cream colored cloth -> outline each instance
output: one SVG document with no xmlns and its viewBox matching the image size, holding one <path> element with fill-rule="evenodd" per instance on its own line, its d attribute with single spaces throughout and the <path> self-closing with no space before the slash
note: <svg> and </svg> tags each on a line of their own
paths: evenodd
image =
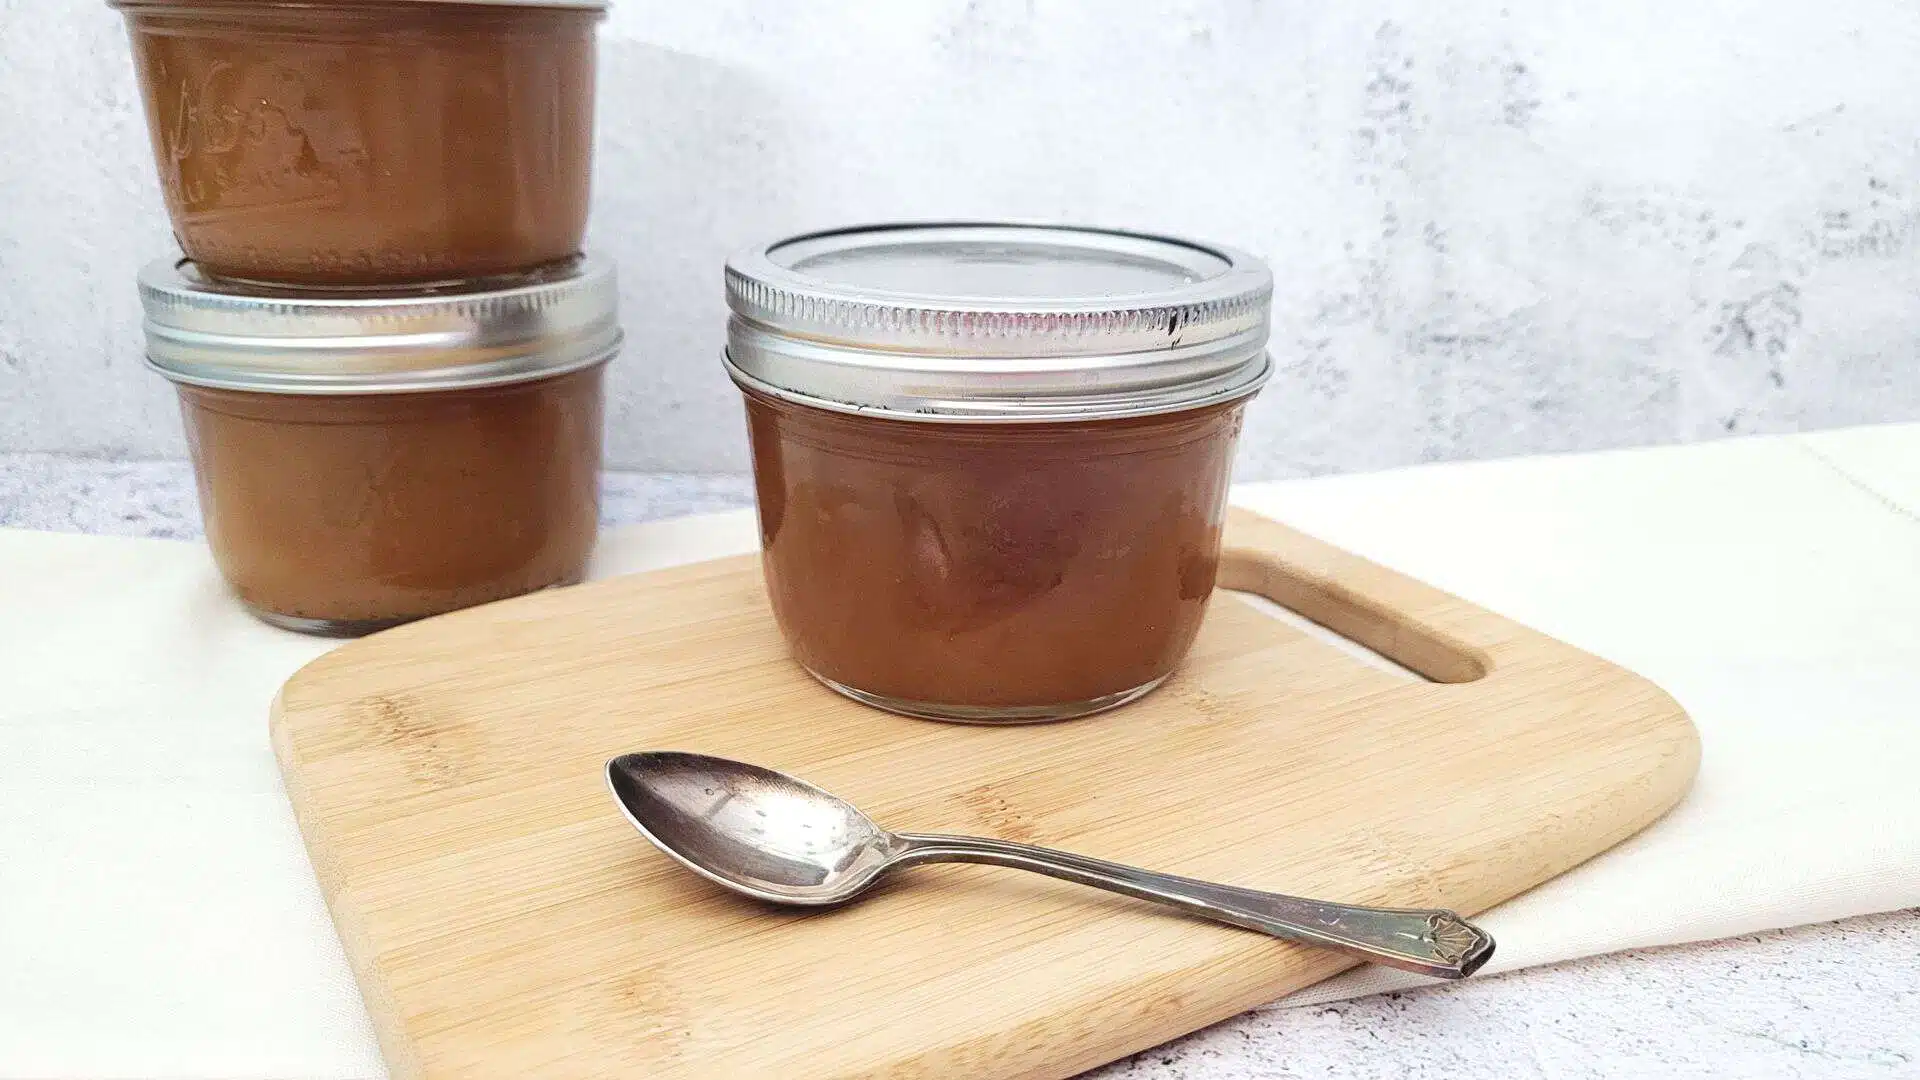
<svg viewBox="0 0 1920 1080">
<path fill-rule="evenodd" d="M 1441 467 L 1236 489 L 1237 500 L 1634 668 L 1664 685 L 1692 712 L 1706 742 L 1700 781 L 1682 806 L 1637 839 L 1483 917 L 1501 945 L 1490 971 L 1639 946 L 1721 936 L 1920 904 L 1920 523 L 1913 515 L 1920 426 L 1804 439 L 1753 440 L 1679 449 Z M 330 644 L 268 629 L 236 610 L 197 544 L 0 531 L 0 1077 L 326 1080 L 383 1076 L 366 1018 L 305 859 L 265 737 L 264 711 L 279 682 Z M 750 512 L 613 530 L 593 571 L 602 576 L 752 549 Z M 1350 996 L 1415 982 L 1363 968 L 1280 1004 Z"/>
</svg>

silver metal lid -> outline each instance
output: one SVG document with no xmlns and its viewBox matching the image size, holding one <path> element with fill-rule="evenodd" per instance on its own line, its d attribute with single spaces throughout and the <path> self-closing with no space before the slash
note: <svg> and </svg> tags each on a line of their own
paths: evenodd
<svg viewBox="0 0 1920 1080">
<path fill-rule="evenodd" d="M 942 422 L 1027 422 L 1100 419 L 1179 410 L 1247 396 L 1263 385 L 1272 367 L 1265 353 L 1273 277 L 1261 260 L 1231 248 L 1162 236 L 1075 227 L 981 223 L 928 223 L 858 227 L 799 236 L 734 256 L 725 269 L 731 317 L 726 365 L 736 382 L 758 393 L 829 410 Z"/>
<path fill-rule="evenodd" d="M 189 261 L 158 261 L 145 266 L 139 277 L 150 365 L 174 381 L 216 388 L 300 394 L 393 393 L 468 388 L 525 381 L 588 367 L 612 358 L 621 344 L 614 269 L 610 260 L 591 256 L 509 287 L 464 292 L 453 288 L 348 295 L 320 292 L 272 292 L 210 281 Z"/>
</svg>

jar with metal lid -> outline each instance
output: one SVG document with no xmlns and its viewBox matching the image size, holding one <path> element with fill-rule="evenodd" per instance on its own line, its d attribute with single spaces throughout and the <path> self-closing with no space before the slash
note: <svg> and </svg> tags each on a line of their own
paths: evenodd
<svg viewBox="0 0 1920 1080">
<path fill-rule="evenodd" d="M 177 384 L 206 530 L 216 562 L 243 604 L 269 623 L 310 633 L 353 634 L 578 580 L 597 535 L 604 367 L 621 344 L 613 268 L 606 260 L 591 258 L 509 289 L 344 297 L 288 297 L 209 282 L 191 263 L 155 262 L 140 276 L 150 366 Z"/>
<path fill-rule="evenodd" d="M 774 614 L 800 665 L 830 687 L 858 700 L 908 715 L 973 722 L 1038 721 L 1084 715 L 1133 701 L 1165 680 L 1192 646 L 1215 580 L 1231 461 L 1246 402 L 1266 380 L 1271 274 L 1259 260 L 1229 248 L 1166 237 L 1091 229 L 993 224 L 901 224 L 810 234 L 749 251 L 728 262 L 728 371 L 744 393 L 758 499 L 765 578 Z"/>
<path fill-rule="evenodd" d="M 578 255 L 587 219 L 595 76 L 595 31 L 606 0 L 109 0 L 126 15 L 162 193 L 181 247 L 209 276 L 285 286 L 351 288 L 458 282 L 514 274 Z"/>
</svg>

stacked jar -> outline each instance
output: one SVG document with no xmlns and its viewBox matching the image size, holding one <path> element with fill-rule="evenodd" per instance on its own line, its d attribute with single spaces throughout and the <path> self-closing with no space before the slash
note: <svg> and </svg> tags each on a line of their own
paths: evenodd
<svg viewBox="0 0 1920 1080">
<path fill-rule="evenodd" d="M 249 609 L 278 626 L 323 633 L 357 633 L 579 579 L 597 535 L 603 368 L 620 346 L 613 266 L 582 251 L 591 164 L 596 30 L 604 0 L 113 0 L 127 18 L 165 203 L 185 258 L 151 263 L 140 275 L 150 365 L 177 384 L 209 541 L 222 572 Z"/>
</svg>

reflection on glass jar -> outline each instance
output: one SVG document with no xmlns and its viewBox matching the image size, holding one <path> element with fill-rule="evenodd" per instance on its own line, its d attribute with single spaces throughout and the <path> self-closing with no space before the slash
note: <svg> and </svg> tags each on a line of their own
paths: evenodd
<svg viewBox="0 0 1920 1080">
<path fill-rule="evenodd" d="M 593 118 L 595 2 L 514 5 L 432 0 L 338 0 L 316 3 L 226 0 L 118 0 L 128 20 L 163 192 L 182 249 L 208 274 L 235 280 L 313 287 L 363 287 L 470 280 L 524 272 L 577 254 L 586 222 Z"/>
</svg>

